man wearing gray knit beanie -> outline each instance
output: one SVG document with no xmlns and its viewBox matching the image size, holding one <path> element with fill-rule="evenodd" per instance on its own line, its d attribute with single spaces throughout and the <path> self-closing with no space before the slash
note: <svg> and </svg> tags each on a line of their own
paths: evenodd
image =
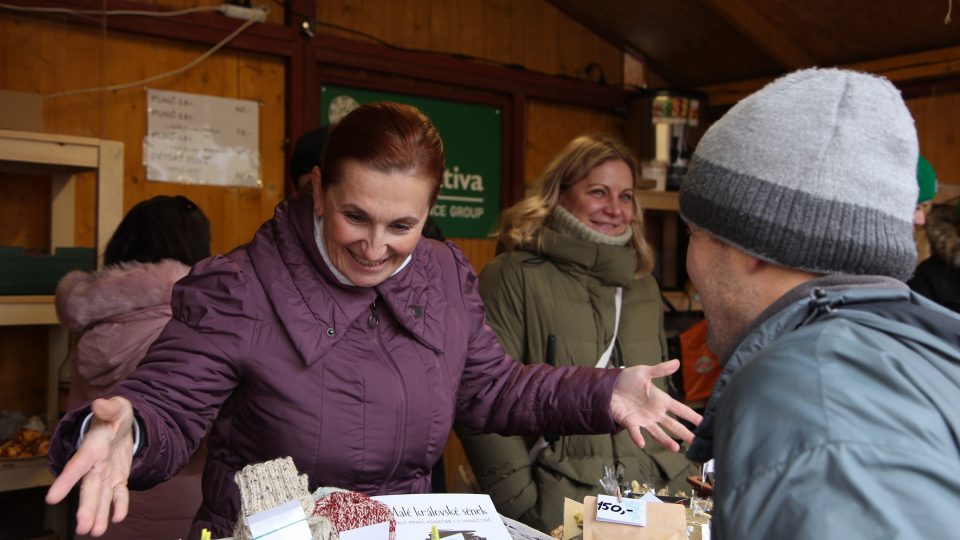
<svg viewBox="0 0 960 540">
<path fill-rule="evenodd" d="M 917 136 L 911 116 L 896 88 L 883 78 L 839 69 L 809 69 L 786 75 L 740 102 L 706 132 L 697 148 L 680 192 L 680 211 L 691 232 L 687 258 L 687 271 L 700 296 L 709 328 L 708 344 L 725 365 L 688 455 L 694 461 L 716 460 L 713 524 L 714 539 L 855 538 L 934 538 L 954 529 L 960 491 L 960 317 L 911 292 L 903 282 L 912 275 L 916 257 L 911 225 L 917 197 Z"/>
</svg>

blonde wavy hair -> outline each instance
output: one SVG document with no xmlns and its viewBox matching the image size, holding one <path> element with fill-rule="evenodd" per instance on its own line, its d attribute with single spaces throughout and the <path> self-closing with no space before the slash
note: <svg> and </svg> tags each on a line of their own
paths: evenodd
<svg viewBox="0 0 960 540">
<path fill-rule="evenodd" d="M 542 250 L 544 231 L 548 217 L 559 203 L 560 194 L 586 177 L 592 169 L 610 160 L 621 160 L 627 164 L 631 172 L 635 187 L 638 179 L 638 164 L 631 152 L 618 140 L 603 134 L 581 135 L 572 140 L 552 161 L 524 199 L 501 213 L 499 226 L 496 236 L 506 252 L 522 246 L 535 246 L 538 253 Z M 637 196 L 633 197 L 634 215 L 630 223 L 633 233 L 630 242 L 637 255 L 637 277 L 647 275 L 654 266 L 654 255 L 644 236 L 643 214 Z"/>
</svg>

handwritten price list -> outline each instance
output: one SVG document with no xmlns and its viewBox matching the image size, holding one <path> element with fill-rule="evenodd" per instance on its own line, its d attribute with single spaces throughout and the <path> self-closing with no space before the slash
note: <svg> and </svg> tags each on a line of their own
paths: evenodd
<svg viewBox="0 0 960 540">
<path fill-rule="evenodd" d="M 259 106 L 255 101 L 233 99 L 149 89 L 147 94 L 148 130 L 143 153 L 148 179 L 162 181 L 218 185 L 234 185 L 256 187 L 260 185 L 259 127 Z"/>
</svg>

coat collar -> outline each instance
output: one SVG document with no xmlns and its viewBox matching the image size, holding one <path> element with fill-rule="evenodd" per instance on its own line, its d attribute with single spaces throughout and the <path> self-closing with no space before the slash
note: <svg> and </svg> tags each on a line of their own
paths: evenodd
<svg viewBox="0 0 960 540">
<path fill-rule="evenodd" d="M 609 285 L 616 286 L 628 286 L 635 278 L 637 258 L 635 250 L 630 246 L 611 246 L 583 240 L 545 228 L 543 236 L 542 247 L 540 254 L 558 264 L 566 264 L 571 265 Z"/>
<path fill-rule="evenodd" d="M 437 352 L 442 351 L 445 322 L 446 299 L 443 293 L 444 284 L 442 280 L 440 264 L 434 251 L 440 243 L 422 238 L 413 254 L 413 258 L 404 270 L 390 277 L 375 288 L 395 319 L 421 343 Z M 449 249 L 444 246 L 438 249 Z"/>
<path fill-rule="evenodd" d="M 398 323 L 423 344 L 437 351 L 442 349 L 444 330 L 444 303 L 439 280 L 439 268 L 432 264 L 428 243 L 422 240 L 415 249 L 413 259 L 405 269 L 373 288 L 341 285 L 324 261 L 314 240 L 312 200 L 307 196 L 282 202 L 276 208 L 274 218 L 264 224 L 248 247 L 252 264 L 277 317 L 306 364 L 311 365 L 328 353 L 339 341 L 355 320 L 369 317 L 372 305 L 379 297 Z"/>
<path fill-rule="evenodd" d="M 176 260 L 165 259 L 155 263 L 128 262 L 108 267 L 94 273 L 78 271 L 70 272 L 58 284 L 56 294 L 56 306 L 58 318 L 65 327 L 72 331 L 79 332 L 90 326 L 112 317 L 125 315 L 138 310 L 160 307 L 169 308 L 174 284 L 189 273 L 190 267 Z"/>
<path fill-rule="evenodd" d="M 741 366 L 757 353 L 782 336 L 813 323 L 822 316 L 842 306 L 866 302 L 903 299 L 909 296 L 909 289 L 901 281 L 882 276 L 858 276 L 839 274 L 832 274 L 811 280 L 800 285 L 788 292 L 761 313 L 741 337 L 738 344 L 728 356 L 721 359 L 723 370 L 715 385 L 701 422 L 695 433 L 695 439 L 686 454 L 691 461 L 703 463 L 713 458 L 713 446 L 716 414 L 725 387 Z"/>
</svg>

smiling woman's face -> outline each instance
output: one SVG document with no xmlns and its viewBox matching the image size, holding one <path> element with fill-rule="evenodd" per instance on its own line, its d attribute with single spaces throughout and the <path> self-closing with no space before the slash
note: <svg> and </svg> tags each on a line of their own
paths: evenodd
<svg viewBox="0 0 960 540">
<path fill-rule="evenodd" d="M 634 184 L 632 172 L 625 161 L 617 159 L 605 162 L 592 169 L 584 178 L 560 194 L 559 203 L 580 221 L 589 227 L 601 233 L 611 236 L 617 236 L 625 233 L 634 216 Z"/>
<path fill-rule="evenodd" d="M 316 213 L 324 218 L 323 225 L 324 245 L 333 264 L 347 279 L 358 286 L 373 287 L 387 279 L 416 247 L 429 210 L 435 182 L 424 176 L 407 173 L 381 173 L 354 161 L 346 161 L 342 168 L 343 179 L 322 191 L 318 174 L 314 179 L 314 204 Z"/>
</svg>

